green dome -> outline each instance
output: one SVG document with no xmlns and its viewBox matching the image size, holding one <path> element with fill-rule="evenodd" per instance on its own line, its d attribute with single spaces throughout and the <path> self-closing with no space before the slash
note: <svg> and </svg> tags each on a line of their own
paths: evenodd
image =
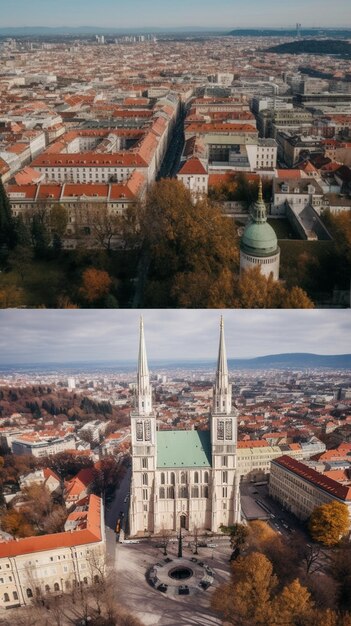
<svg viewBox="0 0 351 626">
<path fill-rule="evenodd" d="M 241 240 L 241 249 L 248 254 L 251 254 L 255 256 L 269 256 L 278 252 L 278 244 L 277 237 L 273 228 L 266 222 L 256 223 L 258 222 L 251 222 L 246 227 Z"/>
</svg>

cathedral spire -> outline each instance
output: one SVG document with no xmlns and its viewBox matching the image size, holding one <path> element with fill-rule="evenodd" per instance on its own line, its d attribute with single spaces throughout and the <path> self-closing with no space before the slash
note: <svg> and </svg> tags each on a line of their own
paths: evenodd
<svg viewBox="0 0 351 626">
<path fill-rule="evenodd" d="M 143 319 L 141 316 L 140 321 L 139 353 L 138 358 L 137 387 L 137 400 L 138 412 L 141 414 L 149 414 L 152 410 L 152 396 L 150 384 L 149 370 L 148 367 L 144 333 L 144 326 Z"/>
<path fill-rule="evenodd" d="M 220 325 L 220 333 L 218 357 L 214 393 L 214 412 L 230 414 L 231 409 L 231 387 L 229 383 L 228 369 L 226 351 L 224 333 L 224 325 L 223 316 L 221 316 Z"/>
<path fill-rule="evenodd" d="M 226 352 L 225 342 L 224 335 L 224 325 L 223 316 L 221 316 L 220 325 L 220 336 L 218 358 L 217 364 L 216 379 L 216 387 L 224 389 L 228 387 L 228 372 Z"/>
</svg>

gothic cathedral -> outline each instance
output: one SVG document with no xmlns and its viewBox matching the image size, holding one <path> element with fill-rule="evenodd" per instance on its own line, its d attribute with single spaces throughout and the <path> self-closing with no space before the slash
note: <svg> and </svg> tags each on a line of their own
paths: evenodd
<svg viewBox="0 0 351 626">
<path fill-rule="evenodd" d="M 135 411 L 131 412 L 132 474 L 130 510 L 130 535 L 135 536 L 151 533 L 156 534 L 166 531 L 176 531 L 180 525 L 191 532 L 219 531 L 221 525 L 230 525 L 240 521 L 240 496 L 239 489 L 240 477 L 237 472 L 237 411 L 233 408 L 231 386 L 229 382 L 223 323 L 221 318 L 218 360 L 209 425 L 209 430 L 157 430 L 156 418 L 152 404 L 152 395 L 145 344 L 143 323 L 141 319 Z"/>
</svg>

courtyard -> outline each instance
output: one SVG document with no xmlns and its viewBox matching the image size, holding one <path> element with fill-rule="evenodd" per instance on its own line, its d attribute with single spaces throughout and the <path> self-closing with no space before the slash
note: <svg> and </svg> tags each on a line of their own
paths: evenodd
<svg viewBox="0 0 351 626">
<path fill-rule="evenodd" d="M 147 626 L 219 626 L 221 621 L 210 608 L 212 591 L 229 578 L 229 560 L 231 552 L 228 537 L 216 537 L 214 541 L 216 548 L 198 548 L 198 553 L 195 557 L 190 547 L 183 547 L 183 558 L 178 560 L 178 546 L 176 542 L 169 544 L 166 557 L 161 548 L 156 548 L 156 541 L 144 540 L 137 544 L 116 544 L 115 568 L 119 582 L 119 601 L 124 604 Z M 169 575 L 178 565 L 192 571 L 189 578 L 176 580 Z M 156 565 L 159 582 L 154 588 L 149 582 L 148 575 Z M 206 575 L 211 578 L 212 584 L 206 589 L 198 584 Z M 176 589 L 185 583 L 192 591 L 188 594 L 179 594 Z M 162 583 L 168 586 L 166 594 L 156 588 Z M 184 546 L 188 546 L 191 538 L 187 537 L 184 541 Z"/>
</svg>

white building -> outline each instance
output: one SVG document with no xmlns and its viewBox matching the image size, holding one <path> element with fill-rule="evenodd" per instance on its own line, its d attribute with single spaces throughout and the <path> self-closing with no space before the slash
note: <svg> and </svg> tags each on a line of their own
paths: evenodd
<svg viewBox="0 0 351 626">
<path fill-rule="evenodd" d="M 105 567 L 105 538 L 104 513 L 101 498 L 91 495 L 76 508 L 75 517 L 79 512 L 79 526 L 73 526 L 71 531 L 7 541 L 0 544 L 0 608 L 9 608 L 21 605 L 32 604 L 33 598 L 47 594 L 60 595 L 64 592 L 82 584 L 90 584 L 101 578 Z"/>
<path fill-rule="evenodd" d="M 30 454 L 36 457 L 45 457 L 45 456 L 57 454 L 66 450 L 72 450 L 76 449 L 76 442 L 75 437 L 71 434 L 62 437 L 56 436 L 51 437 L 49 436 L 39 439 L 31 435 L 24 436 L 12 440 L 12 453 L 18 455 Z"/>
<path fill-rule="evenodd" d="M 209 431 L 188 430 L 156 431 L 156 418 L 152 405 L 152 396 L 146 354 L 143 325 L 141 320 L 136 403 L 135 411 L 131 415 L 131 431 L 133 464 L 130 509 L 130 523 L 131 535 L 162 532 L 163 530 L 176 531 L 179 526 L 191 530 L 218 532 L 221 525 L 228 525 L 240 521 L 239 475 L 237 471 L 237 412 L 232 406 L 231 386 L 229 382 L 224 337 L 223 321 L 221 321 L 219 352 Z"/>
<path fill-rule="evenodd" d="M 348 507 L 351 520 L 351 483 L 343 484 L 335 480 L 296 460 L 284 455 L 271 463 L 271 469 L 269 485 L 269 492 L 272 497 L 277 500 L 288 510 L 302 520 L 308 519 L 316 507 L 330 502 L 334 500 L 344 504 Z"/>
</svg>

